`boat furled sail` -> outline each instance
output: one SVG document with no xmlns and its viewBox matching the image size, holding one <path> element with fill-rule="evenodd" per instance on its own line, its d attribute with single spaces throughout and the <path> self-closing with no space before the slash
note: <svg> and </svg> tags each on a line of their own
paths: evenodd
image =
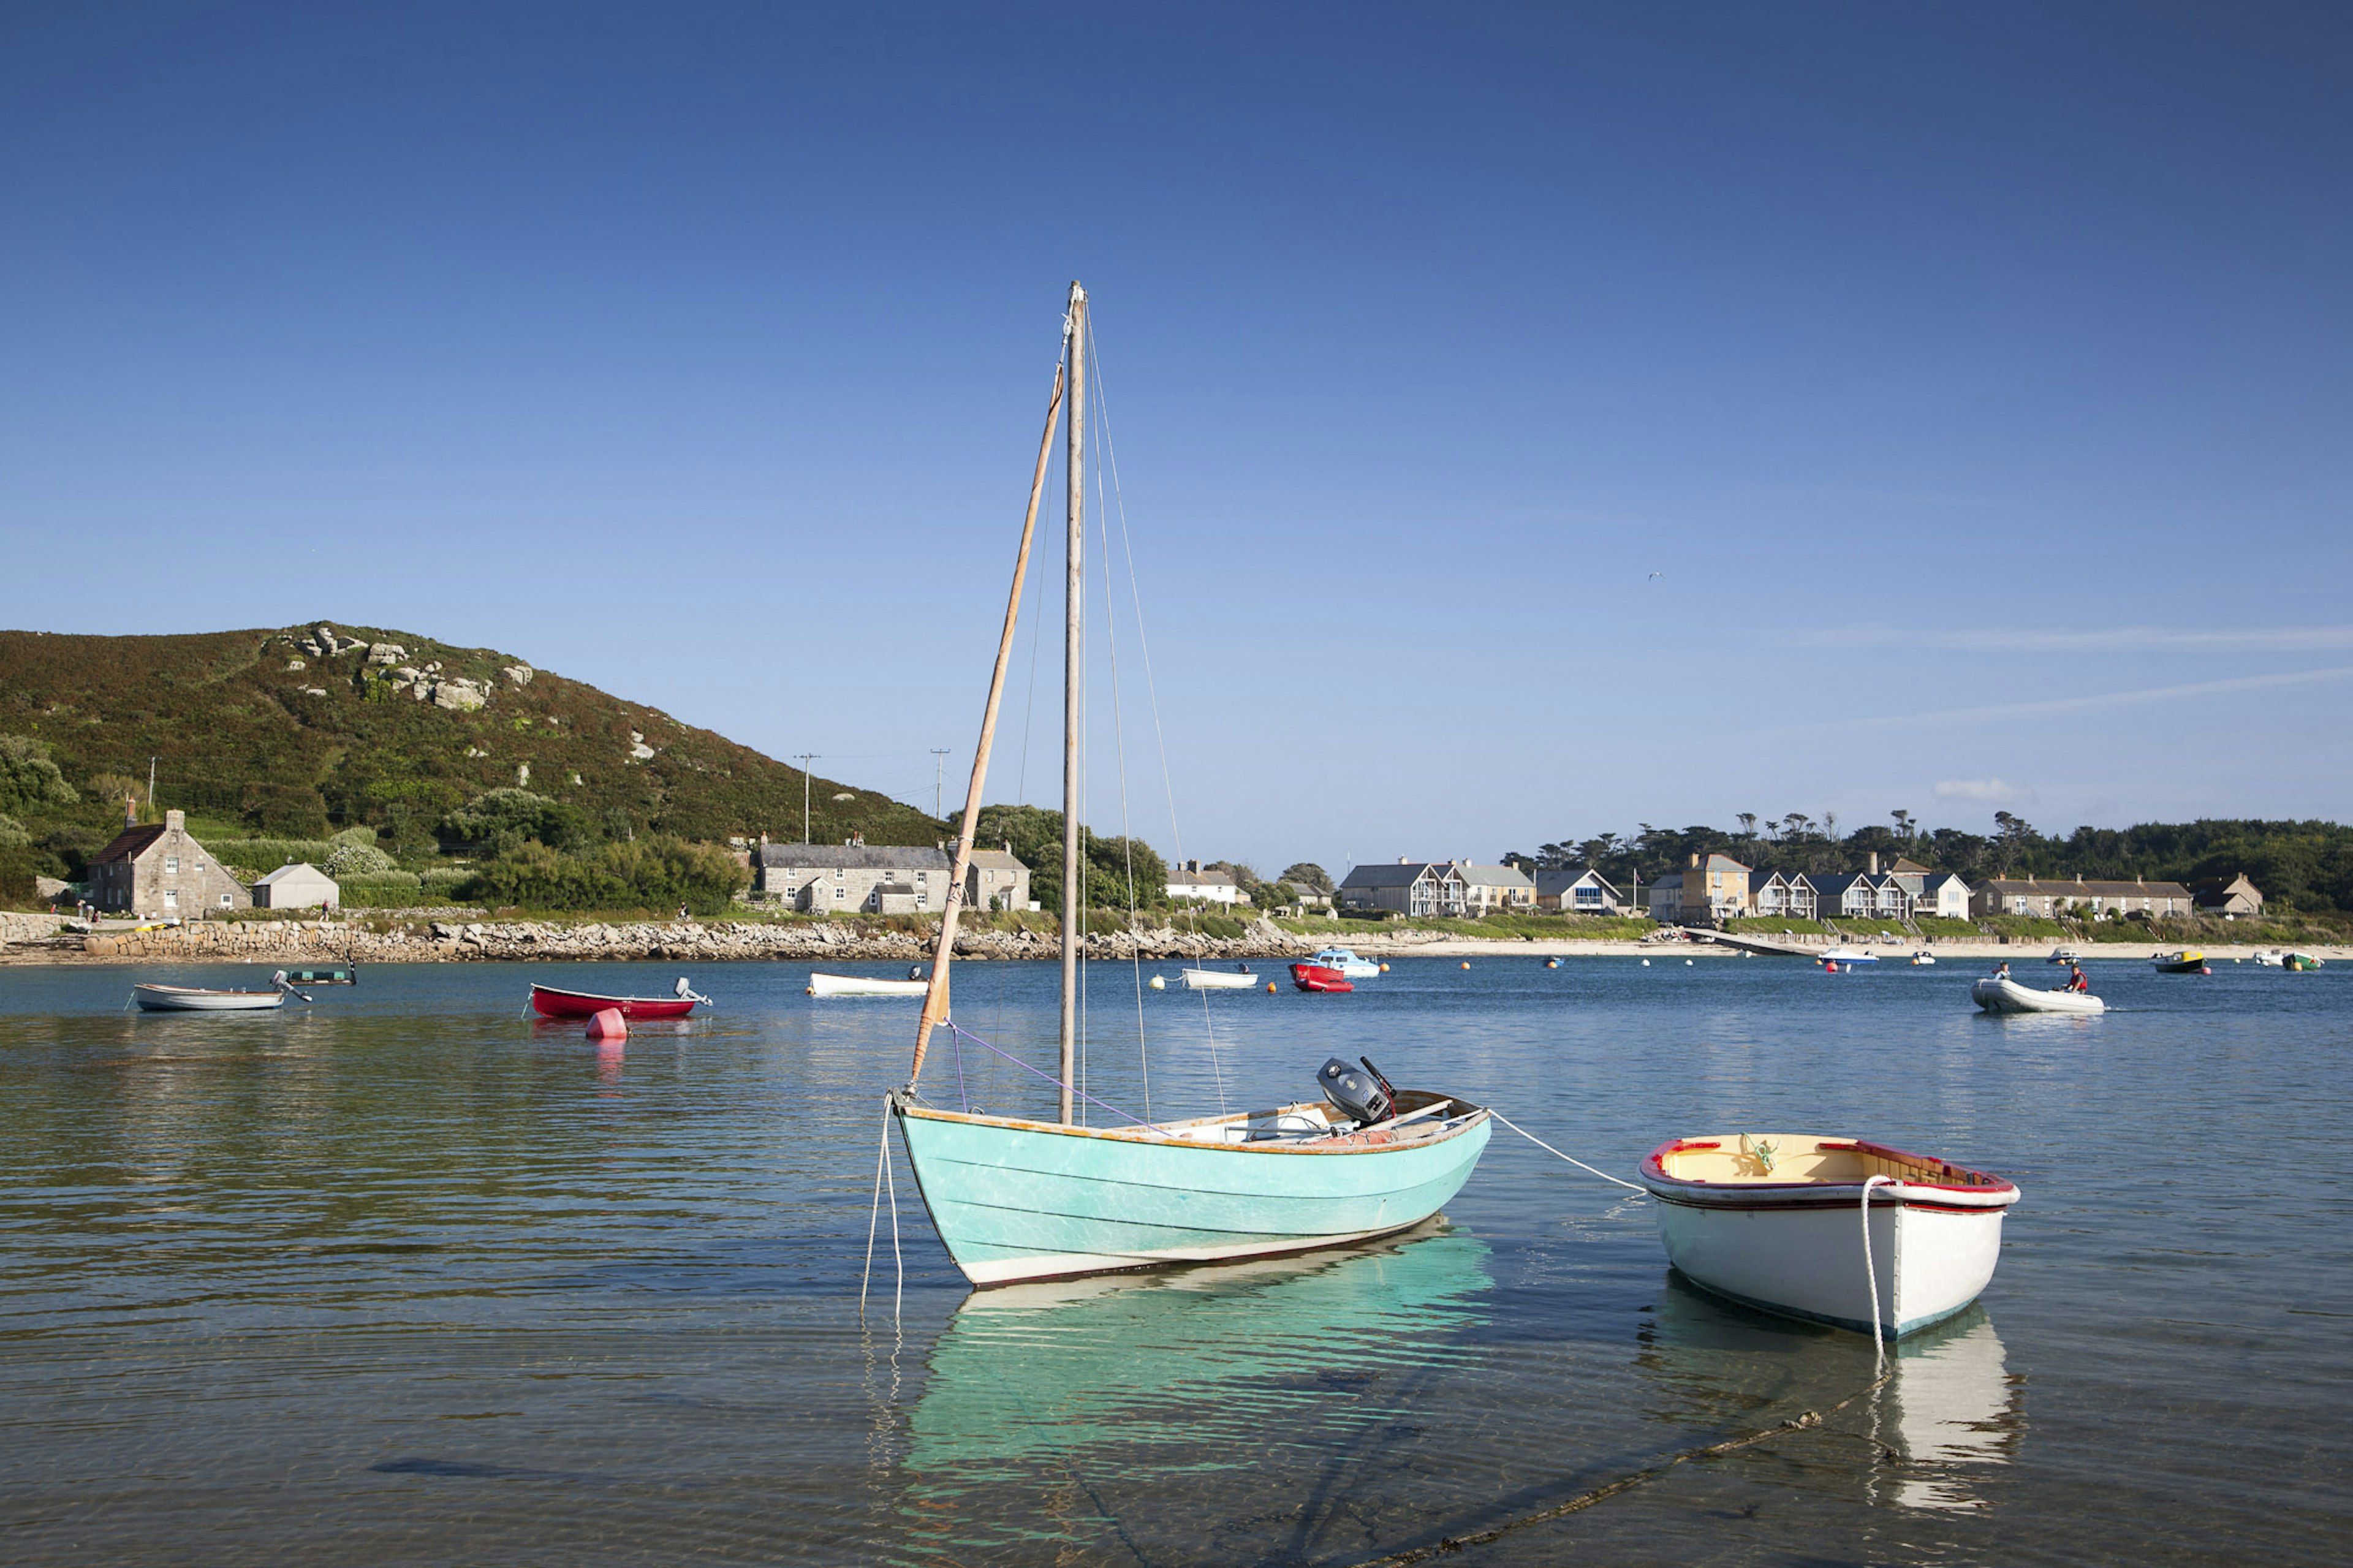
<svg viewBox="0 0 2353 1568">
<path fill-rule="evenodd" d="M 1070 289 L 1061 350 L 1032 481 L 908 1081 L 889 1100 L 927 1208 L 949 1253 L 972 1284 L 988 1286 L 1170 1265 L 1276 1256 L 1365 1240 L 1408 1229 L 1432 1216 L 1466 1182 L 1492 1132 L 1487 1109 L 1436 1090 L 1395 1090 L 1366 1061 L 1363 1074 L 1335 1058 L 1317 1075 L 1324 1099 L 1262 1110 L 1107 1129 L 1076 1124 L 1077 1007 L 1082 930 L 1079 771 L 1085 393 L 1090 344 L 1088 295 L 1075 281 Z M 1060 1095 L 1056 1121 L 934 1108 L 919 1095 L 923 1065 L 935 1028 L 957 1030 L 951 1015 L 951 969 L 986 776 L 1055 433 L 1066 406 L 1065 711 L 1059 1073 L 1050 1075 Z"/>
</svg>

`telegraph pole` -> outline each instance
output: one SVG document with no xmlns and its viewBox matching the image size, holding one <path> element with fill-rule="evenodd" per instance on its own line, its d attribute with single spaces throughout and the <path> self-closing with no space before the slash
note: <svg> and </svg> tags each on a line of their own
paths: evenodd
<svg viewBox="0 0 2353 1568">
<path fill-rule="evenodd" d="M 942 805 L 942 783 L 944 775 L 944 758 L 950 753 L 950 749 L 933 748 L 932 752 L 935 758 L 934 818 L 941 816 Z"/>
<path fill-rule="evenodd" d="M 805 844 L 812 842 L 810 836 L 810 773 L 808 764 L 817 759 L 817 753 L 801 753 L 798 758 L 804 763 L 804 832 L 803 840 Z"/>
</svg>

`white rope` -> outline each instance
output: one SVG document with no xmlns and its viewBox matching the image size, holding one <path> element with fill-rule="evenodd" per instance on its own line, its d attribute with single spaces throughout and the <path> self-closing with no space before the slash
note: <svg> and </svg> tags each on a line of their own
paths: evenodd
<svg viewBox="0 0 2353 1568">
<path fill-rule="evenodd" d="M 1491 1107 L 1490 1111 L 1496 1121 L 1548 1152 L 1603 1180 L 1631 1191 L 1648 1195 L 1648 1190 L 1635 1184 L 1626 1182 L 1567 1155 L 1517 1126 Z"/>
<path fill-rule="evenodd" d="M 860 1300 L 860 1314 L 862 1321 L 867 1297 L 882 1196 L 886 1189 L 890 1192 L 894 1263 L 897 1268 L 897 1283 L 894 1292 L 894 1318 L 900 1313 L 903 1299 L 903 1261 L 901 1252 L 894 1179 L 888 1155 L 890 1123 L 892 1110 L 891 1099 L 885 1095 L 873 1202 L 870 1215 L 870 1230 Z"/>
<path fill-rule="evenodd" d="M 1874 1185 L 1895 1185 L 1895 1179 L 1880 1173 L 1867 1177 L 1862 1184 L 1860 1200 L 1862 1247 L 1870 1303 L 1875 1374 L 1884 1367 L 1884 1346 L 1882 1335 L 1870 1221 L 1870 1194 Z"/>
</svg>

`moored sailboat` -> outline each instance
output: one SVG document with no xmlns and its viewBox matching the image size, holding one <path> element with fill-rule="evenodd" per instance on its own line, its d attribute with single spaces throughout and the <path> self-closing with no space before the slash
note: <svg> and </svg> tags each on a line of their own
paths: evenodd
<svg viewBox="0 0 2353 1568">
<path fill-rule="evenodd" d="M 1077 1125 L 1077 1010 L 1083 925 L 1079 760 L 1084 403 L 1089 343 L 1087 295 L 1073 283 L 1064 324 L 1063 358 L 1053 384 L 908 1082 L 889 1098 L 929 1213 L 952 1258 L 972 1283 L 984 1286 L 1177 1264 L 1283 1255 L 1381 1237 L 1421 1224 L 1461 1189 L 1492 1133 L 1486 1109 L 1438 1091 L 1394 1089 L 1368 1066 L 1363 1075 L 1335 1058 L 1317 1076 L 1324 1098 L 1256 1111 L 1105 1128 Z M 1066 396 L 1069 404 L 1060 1072 L 1049 1076 L 1060 1093 L 1054 1121 L 933 1107 L 920 1097 L 921 1070 L 935 1027 L 986 1045 L 955 1025 L 950 1005 L 955 942 L 986 777 L 1051 447 Z"/>
</svg>

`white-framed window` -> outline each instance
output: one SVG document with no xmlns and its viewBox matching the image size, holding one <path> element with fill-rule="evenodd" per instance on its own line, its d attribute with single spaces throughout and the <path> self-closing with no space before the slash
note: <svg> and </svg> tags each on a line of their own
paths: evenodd
<svg viewBox="0 0 2353 1568">
<path fill-rule="evenodd" d="M 176 875 L 180 869 L 180 861 L 178 857 L 166 857 L 164 863 L 164 870 L 166 874 Z"/>
<path fill-rule="evenodd" d="M 926 883 L 928 873 L 919 869 L 915 874 L 915 881 L 919 886 Z"/>
<path fill-rule="evenodd" d="M 177 891 L 173 889 L 166 889 L 164 894 L 164 903 L 166 908 L 176 908 L 177 902 Z"/>
<path fill-rule="evenodd" d="M 833 896 L 836 900 L 842 900 L 846 899 L 846 889 L 838 886 L 833 891 Z"/>
<path fill-rule="evenodd" d="M 845 873 L 843 868 L 838 868 L 833 870 L 833 878 L 839 883 L 843 880 Z"/>
<path fill-rule="evenodd" d="M 220 907 L 227 908 L 233 907 L 231 895 L 227 893 L 219 894 L 218 902 Z"/>
</svg>

